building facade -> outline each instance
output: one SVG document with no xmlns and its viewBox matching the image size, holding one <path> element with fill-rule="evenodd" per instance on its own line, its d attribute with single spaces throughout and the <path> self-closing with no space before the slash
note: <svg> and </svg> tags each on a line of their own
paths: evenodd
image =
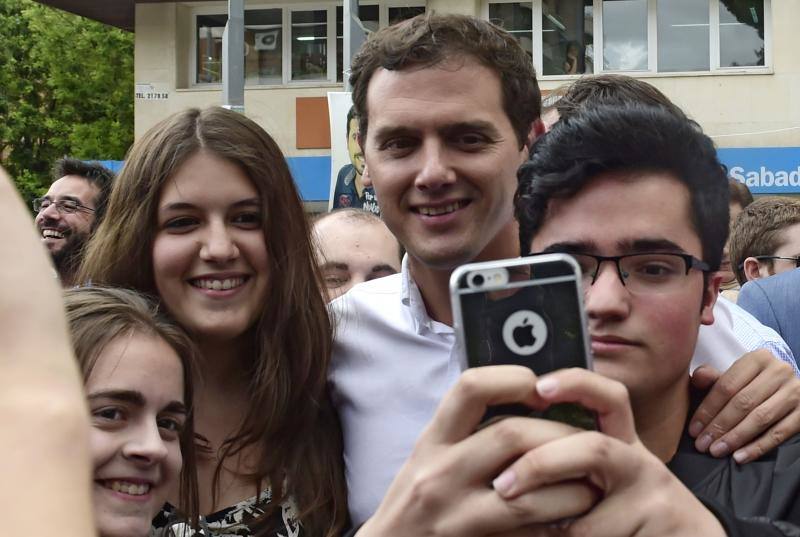
<svg viewBox="0 0 800 537">
<path fill-rule="evenodd" d="M 756 193 L 800 193 L 800 59 L 800 34 L 793 29 L 800 19 L 800 2 L 793 0 L 539 0 L 524 2 L 498 0 L 360 0 L 359 14 L 366 29 L 373 30 L 428 10 L 469 14 L 492 20 L 512 32 L 531 56 L 543 90 L 549 91 L 589 73 L 622 73 L 646 79 L 679 105 L 715 139 L 733 176 L 747 183 Z M 325 95 L 342 89 L 342 0 L 245 0 L 245 113 L 270 132 L 285 152 L 306 201 L 327 201 L 330 175 L 330 142 Z M 165 116 L 189 106 L 221 104 L 222 32 L 227 18 L 225 1 L 161 2 L 134 2 L 136 100 L 135 105 L 135 132 L 136 138 Z"/>
</svg>

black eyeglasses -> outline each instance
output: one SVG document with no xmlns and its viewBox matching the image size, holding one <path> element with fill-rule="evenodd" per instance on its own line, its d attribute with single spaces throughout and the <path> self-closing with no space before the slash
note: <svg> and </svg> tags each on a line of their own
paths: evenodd
<svg viewBox="0 0 800 537">
<path fill-rule="evenodd" d="M 709 265 L 703 261 L 689 254 L 671 253 L 660 253 L 640 253 L 617 256 L 603 256 L 579 253 L 570 253 L 576 260 L 581 268 L 584 288 L 587 289 L 596 282 L 602 262 L 611 262 L 615 264 L 620 281 L 633 293 L 655 293 L 670 292 L 675 290 L 683 285 L 686 277 L 692 269 L 704 272 L 710 271 Z"/>
<path fill-rule="evenodd" d="M 72 214 L 79 211 L 89 213 L 93 213 L 96 211 L 89 207 L 83 205 L 74 200 L 69 199 L 53 200 L 46 197 L 34 199 L 32 203 L 34 212 L 39 213 L 54 204 L 57 211 L 64 214 Z"/>
<path fill-rule="evenodd" d="M 755 256 L 755 259 L 760 260 L 758 261 L 765 260 L 789 260 L 794 262 L 796 268 L 800 268 L 800 256 L 795 257 L 773 256 Z"/>
</svg>

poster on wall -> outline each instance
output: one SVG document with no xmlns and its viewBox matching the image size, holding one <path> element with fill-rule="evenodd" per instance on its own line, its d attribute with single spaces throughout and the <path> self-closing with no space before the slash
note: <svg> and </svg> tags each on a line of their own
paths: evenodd
<svg viewBox="0 0 800 537">
<path fill-rule="evenodd" d="M 365 164 L 362 152 L 358 142 L 358 119 L 353 113 L 351 92 L 328 92 L 328 106 L 330 118 L 331 137 L 331 168 L 329 210 L 352 207 L 379 214 L 379 209 L 373 189 L 364 185 L 362 176 Z"/>
</svg>

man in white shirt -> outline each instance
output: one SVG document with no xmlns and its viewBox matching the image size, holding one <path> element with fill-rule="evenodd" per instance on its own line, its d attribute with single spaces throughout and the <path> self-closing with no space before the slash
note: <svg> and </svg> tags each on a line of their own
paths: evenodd
<svg viewBox="0 0 800 537">
<path fill-rule="evenodd" d="M 331 379 L 332 394 L 342 419 L 351 516 L 357 525 L 373 513 L 401 464 L 409 455 L 420 432 L 430 420 L 444 393 L 461 375 L 460 351 L 454 345 L 448 286 L 450 272 L 462 263 L 519 256 L 518 229 L 512 215 L 517 169 L 527 158 L 531 143 L 544 130 L 538 119 L 540 97 L 529 57 L 508 34 L 481 20 L 451 15 L 425 15 L 377 32 L 354 60 L 351 80 L 366 162 L 365 182 L 375 187 L 384 221 L 408 251 L 400 274 L 360 285 L 332 303 L 337 330 Z M 755 404 L 770 403 L 778 385 L 796 387 L 791 368 L 764 352 L 740 361 L 712 391 L 694 417 L 701 431 L 709 429 L 718 440 L 726 433 L 731 450 L 752 448 L 751 440 L 769 426 L 759 423 L 736 406 L 739 391 Z M 774 415 L 787 435 L 800 428 L 800 420 L 783 400 Z M 757 440 L 755 452 L 745 451 L 744 461 L 775 445 L 773 436 Z M 489 442 L 489 432 L 479 438 Z"/>
</svg>

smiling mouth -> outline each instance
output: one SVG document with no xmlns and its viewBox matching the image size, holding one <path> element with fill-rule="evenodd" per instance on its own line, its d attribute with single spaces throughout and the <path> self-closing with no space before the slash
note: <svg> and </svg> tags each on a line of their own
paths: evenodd
<svg viewBox="0 0 800 537">
<path fill-rule="evenodd" d="M 420 206 L 413 209 L 424 216 L 439 216 L 452 213 L 468 205 L 469 201 L 460 201 L 441 206 L 431 207 Z"/>
<path fill-rule="evenodd" d="M 239 277 L 227 278 L 223 279 L 209 278 L 199 278 L 190 280 L 190 284 L 195 287 L 208 290 L 228 290 L 238 288 L 246 283 L 247 277 L 241 276 Z"/>
<path fill-rule="evenodd" d="M 131 483 L 126 481 L 116 480 L 98 480 L 97 482 L 102 486 L 113 491 L 122 493 L 133 496 L 142 496 L 148 494 L 151 488 L 150 483 Z"/>
<path fill-rule="evenodd" d="M 41 234 L 44 239 L 52 238 L 55 239 L 64 239 L 66 235 L 62 232 L 58 231 L 54 229 L 43 229 Z"/>
</svg>

